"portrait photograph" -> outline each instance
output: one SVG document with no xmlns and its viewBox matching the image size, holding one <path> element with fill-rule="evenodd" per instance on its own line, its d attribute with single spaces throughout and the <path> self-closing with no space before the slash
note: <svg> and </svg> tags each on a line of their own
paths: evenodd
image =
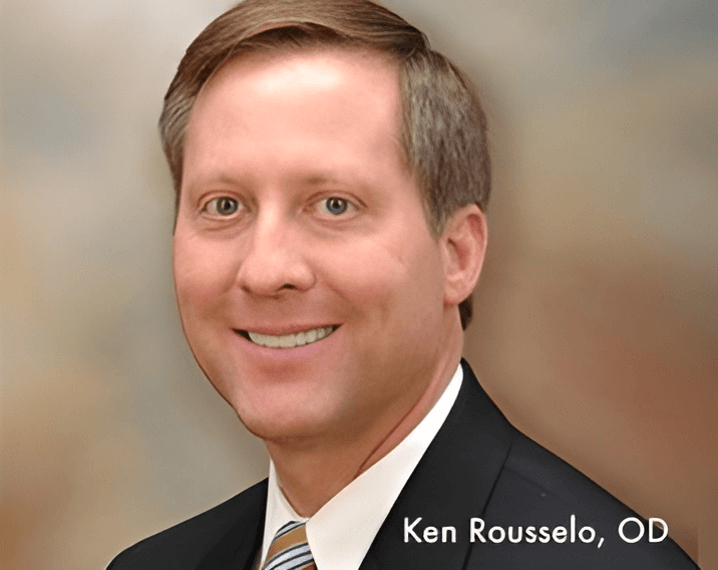
<svg viewBox="0 0 718 570">
<path fill-rule="evenodd" d="M 0 567 L 14 570 L 87 569 L 319 570 L 588 568 L 718 569 L 718 5 L 709 1 L 321 0 L 6 1 L 0 9 L 0 503 Z"/>
</svg>

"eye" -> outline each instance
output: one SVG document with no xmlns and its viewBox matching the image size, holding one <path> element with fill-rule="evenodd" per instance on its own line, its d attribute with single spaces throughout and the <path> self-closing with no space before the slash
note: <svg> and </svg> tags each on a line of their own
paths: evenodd
<svg viewBox="0 0 718 570">
<path fill-rule="evenodd" d="M 335 216 L 338 216 L 344 213 L 348 210 L 350 206 L 350 202 L 344 198 L 332 196 L 321 201 L 322 207 L 325 211 Z"/>
<path fill-rule="evenodd" d="M 222 196 L 211 200 L 205 205 L 204 210 L 211 215 L 214 215 L 224 217 L 230 216 L 238 211 L 239 207 L 239 203 L 236 199 L 226 196 Z"/>
</svg>

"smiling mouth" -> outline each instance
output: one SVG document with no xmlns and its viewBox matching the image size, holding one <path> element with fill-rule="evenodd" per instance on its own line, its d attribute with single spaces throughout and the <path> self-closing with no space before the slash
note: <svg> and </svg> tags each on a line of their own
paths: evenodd
<svg viewBox="0 0 718 570">
<path fill-rule="evenodd" d="M 262 334 L 250 331 L 235 329 L 236 332 L 253 343 L 264 347 L 273 348 L 293 348 L 303 346 L 317 342 L 327 337 L 337 329 L 339 325 L 328 326 L 316 328 L 305 331 L 283 335 L 274 335 Z"/>
</svg>

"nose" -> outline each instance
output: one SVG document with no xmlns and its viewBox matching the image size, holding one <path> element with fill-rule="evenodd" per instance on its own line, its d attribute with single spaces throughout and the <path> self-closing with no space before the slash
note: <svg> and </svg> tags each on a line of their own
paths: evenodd
<svg viewBox="0 0 718 570">
<path fill-rule="evenodd" d="M 272 213 L 257 217 L 249 234 L 237 273 L 237 285 L 246 292 L 256 296 L 277 297 L 291 290 L 306 291 L 315 284 L 316 278 L 312 269 L 307 262 L 304 249 L 307 245 L 299 233 L 292 228 L 290 222 Z"/>
</svg>

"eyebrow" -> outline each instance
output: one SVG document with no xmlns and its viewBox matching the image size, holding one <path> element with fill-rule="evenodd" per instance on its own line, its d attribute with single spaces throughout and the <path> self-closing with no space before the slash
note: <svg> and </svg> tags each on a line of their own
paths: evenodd
<svg viewBox="0 0 718 570">
<path fill-rule="evenodd" d="M 337 176 L 330 172 L 328 173 L 317 172 L 303 177 L 300 180 L 303 184 L 317 186 L 328 184 L 334 184 L 351 182 L 352 178 L 348 179 Z"/>
</svg>

